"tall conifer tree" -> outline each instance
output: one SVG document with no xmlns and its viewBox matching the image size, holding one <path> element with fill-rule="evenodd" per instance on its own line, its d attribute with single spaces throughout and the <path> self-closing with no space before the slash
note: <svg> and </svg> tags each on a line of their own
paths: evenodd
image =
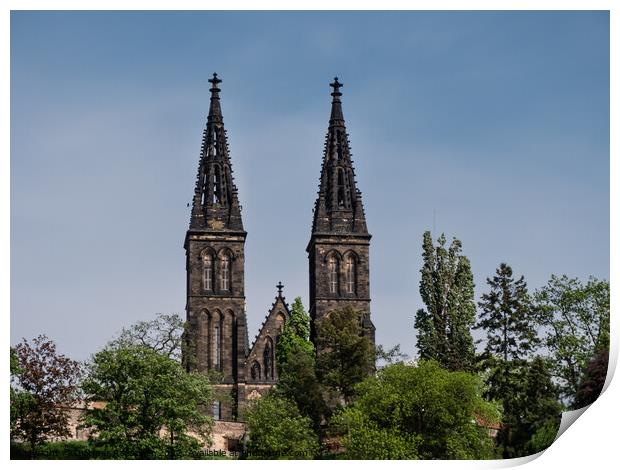
<svg viewBox="0 0 620 470">
<path fill-rule="evenodd" d="M 486 280 L 491 290 L 483 295 L 479 304 L 480 310 L 480 318 L 475 328 L 485 330 L 487 339 L 485 351 L 488 355 L 496 355 L 504 361 L 524 359 L 535 347 L 538 341 L 535 326 L 530 298 L 527 289 L 527 285 L 523 276 L 515 281 L 511 267 L 505 263 L 501 263 L 493 277 Z"/>
<path fill-rule="evenodd" d="M 475 350 L 470 330 L 475 320 L 474 285 L 470 263 L 467 257 L 461 254 L 462 244 L 456 237 L 446 249 L 446 237 L 442 233 L 435 248 L 430 231 L 425 231 L 423 238 L 423 266 L 421 270 L 420 293 L 427 309 L 421 309 L 416 313 L 415 324 L 418 333 L 417 346 L 421 359 L 434 359 L 449 370 L 469 370 L 473 369 Z"/>
</svg>

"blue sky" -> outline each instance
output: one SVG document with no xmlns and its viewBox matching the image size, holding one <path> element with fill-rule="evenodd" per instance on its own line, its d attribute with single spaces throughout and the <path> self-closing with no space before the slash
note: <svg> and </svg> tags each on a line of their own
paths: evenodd
<svg viewBox="0 0 620 470">
<path fill-rule="evenodd" d="M 413 313 L 423 305 L 418 292 L 422 232 L 427 229 L 459 238 L 473 266 L 477 297 L 486 290 L 485 280 L 503 260 L 525 276 L 531 289 L 542 286 L 552 273 L 609 278 L 609 15 L 605 12 L 321 12 L 308 13 L 158 12 L 13 12 L 11 20 L 11 342 L 45 333 L 57 342 L 61 351 L 84 360 L 125 326 L 160 312 L 184 312 L 185 264 L 183 245 L 209 97 L 207 78 L 216 70 L 222 79 L 222 105 L 246 231 L 246 288 L 248 321 L 252 340 L 276 293 L 275 284 L 282 280 L 288 301 L 301 294 L 307 307 L 308 289 L 306 252 L 330 106 L 329 83 L 336 74 L 344 84 L 343 106 L 370 232 L 372 316 L 380 343 L 414 353 Z"/>
</svg>

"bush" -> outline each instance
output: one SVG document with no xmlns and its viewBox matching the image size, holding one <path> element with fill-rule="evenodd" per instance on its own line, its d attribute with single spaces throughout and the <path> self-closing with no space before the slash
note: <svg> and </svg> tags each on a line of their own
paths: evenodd
<svg viewBox="0 0 620 470">
<path fill-rule="evenodd" d="M 87 441 L 63 441 L 59 442 L 50 442 L 42 444 L 36 448 L 35 459 L 46 460 L 80 460 L 92 458 L 93 453 L 91 447 Z M 32 459 L 32 453 L 29 445 L 21 442 L 11 442 L 10 447 L 10 458 L 16 460 L 28 460 Z"/>
<path fill-rule="evenodd" d="M 312 459 L 318 454 L 319 450 L 318 438 L 312 428 L 312 421 L 308 418 L 301 415 L 295 403 L 287 399 L 270 394 L 253 401 L 248 405 L 246 416 L 249 439 L 247 445 L 247 458 L 270 459 Z"/>
</svg>

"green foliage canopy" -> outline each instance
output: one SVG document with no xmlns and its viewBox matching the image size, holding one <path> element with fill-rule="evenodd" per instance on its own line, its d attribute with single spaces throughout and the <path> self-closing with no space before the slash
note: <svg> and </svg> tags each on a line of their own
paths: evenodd
<svg viewBox="0 0 620 470">
<path fill-rule="evenodd" d="M 186 326 L 184 320 L 177 314 L 168 314 L 158 313 L 155 319 L 147 321 L 140 321 L 126 328 L 123 328 L 119 336 L 110 342 L 110 347 L 115 348 L 123 348 L 135 346 L 139 346 L 149 348 L 159 353 L 178 361 L 181 361 L 183 339 Z"/>
<path fill-rule="evenodd" d="M 283 397 L 268 393 L 267 395 L 249 402 L 245 411 L 246 421 L 249 436 L 246 448 L 248 457 L 262 459 L 312 459 L 318 455 L 320 448 L 318 438 L 313 429 L 311 420 L 301 415 L 294 402 Z"/>
<path fill-rule="evenodd" d="M 560 381 L 562 398 L 570 402 L 574 402 L 582 376 L 588 363 L 597 350 L 609 348 L 609 329 L 610 299 L 609 282 L 591 278 L 585 284 L 578 279 L 553 275 L 546 285 L 535 292 L 536 312 L 537 320 L 545 333 L 544 344 L 552 356 L 555 377 Z"/>
<path fill-rule="evenodd" d="M 131 346 L 104 349 L 94 356 L 83 388 L 90 402 L 96 401 L 105 403 L 104 408 L 88 409 L 83 416 L 83 425 L 95 431 L 91 438 L 97 446 L 104 447 L 119 458 L 132 459 L 186 458 L 196 456 L 204 444 L 210 443 L 212 420 L 204 411 L 212 404 L 212 390 L 207 378 L 200 373 L 187 373 L 178 362 L 147 347 Z M 195 433 L 196 438 L 189 435 L 189 430 Z"/>
<path fill-rule="evenodd" d="M 500 359 L 492 370 L 499 378 L 491 379 L 487 395 L 501 402 L 503 410 L 502 426 L 498 433 L 497 440 L 498 448 L 503 458 L 512 458 L 525 456 L 542 451 L 550 445 L 555 438 L 560 423 L 562 407 L 558 399 L 557 387 L 553 384 L 549 361 L 539 356 L 530 361 L 504 361 Z"/>
<path fill-rule="evenodd" d="M 340 436 L 348 458 L 355 459 L 382 458 L 459 459 L 479 459 L 492 457 L 493 443 L 486 428 L 480 427 L 478 421 L 499 422 L 499 412 L 496 405 L 482 399 L 483 384 L 478 376 L 464 372 L 452 372 L 442 368 L 437 362 L 421 360 L 417 366 L 394 364 L 379 370 L 376 377 L 370 377 L 358 386 L 356 400 L 333 416 L 332 426 L 335 433 Z"/>
</svg>

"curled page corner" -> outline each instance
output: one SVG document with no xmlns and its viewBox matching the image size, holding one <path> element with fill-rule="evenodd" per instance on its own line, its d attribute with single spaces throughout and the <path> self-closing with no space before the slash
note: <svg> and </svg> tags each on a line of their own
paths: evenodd
<svg viewBox="0 0 620 470">
<path fill-rule="evenodd" d="M 561 435 L 583 415 L 586 410 L 592 406 L 605 392 L 609 386 L 615 372 L 618 353 L 616 346 L 613 342 L 609 352 L 608 368 L 605 383 L 599 397 L 591 404 L 581 408 L 573 410 L 569 410 L 562 413 L 561 421 L 556 435 L 551 445 L 545 449 L 537 453 L 522 457 L 511 459 L 497 460 L 498 467 L 507 468 L 519 466 L 530 462 L 536 459 L 546 452 L 559 439 Z"/>
<path fill-rule="evenodd" d="M 536 459 L 545 453 L 572 424 L 592 405 L 587 406 L 576 410 L 567 411 L 562 413 L 561 421 L 555 438 L 550 446 L 543 450 L 537 453 L 521 457 L 509 459 L 500 460 L 494 461 L 499 464 L 497 468 L 510 468 L 520 466 L 528 463 Z"/>
<path fill-rule="evenodd" d="M 557 440 L 579 417 L 592 405 L 589 405 L 582 408 L 575 410 L 571 410 L 563 412 L 559 428 L 555 438 L 553 442 L 557 441 Z"/>
</svg>

